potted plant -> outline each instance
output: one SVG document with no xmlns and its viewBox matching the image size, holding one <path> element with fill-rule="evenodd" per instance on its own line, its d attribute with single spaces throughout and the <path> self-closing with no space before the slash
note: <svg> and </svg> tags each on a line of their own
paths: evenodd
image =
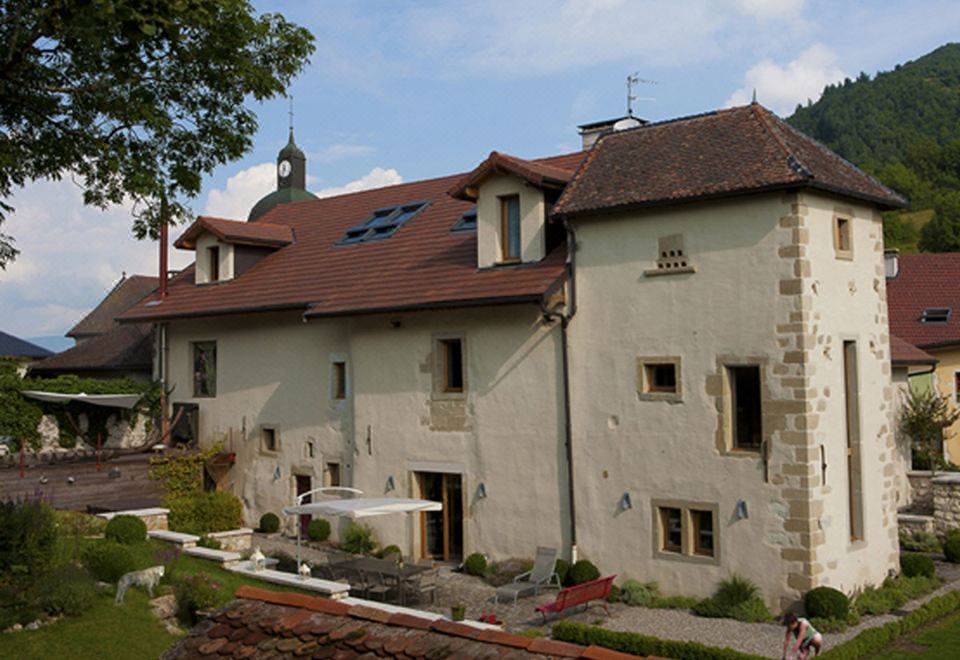
<svg viewBox="0 0 960 660">
<path fill-rule="evenodd" d="M 466 607 L 463 603 L 459 603 L 451 606 L 451 619 L 454 621 L 461 621 L 465 620 L 466 611 Z"/>
</svg>

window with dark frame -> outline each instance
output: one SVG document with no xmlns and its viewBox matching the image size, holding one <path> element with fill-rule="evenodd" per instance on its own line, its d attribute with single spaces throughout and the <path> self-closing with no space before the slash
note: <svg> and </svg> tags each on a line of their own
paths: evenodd
<svg viewBox="0 0 960 660">
<path fill-rule="evenodd" d="M 278 443 L 277 433 L 276 429 L 269 427 L 261 427 L 261 450 L 267 452 L 277 452 L 279 448 Z"/>
<path fill-rule="evenodd" d="M 835 247 L 837 252 L 844 252 L 848 253 L 851 251 L 850 222 L 849 218 L 838 217 L 835 221 Z"/>
<path fill-rule="evenodd" d="M 659 507 L 661 530 L 661 550 L 665 552 L 673 552 L 678 553 L 682 552 L 682 510 L 678 508 L 666 507 Z"/>
<path fill-rule="evenodd" d="M 759 366 L 731 366 L 727 368 L 731 400 L 730 406 L 731 416 L 731 432 L 733 449 L 759 451 L 762 443 L 761 375 Z"/>
<path fill-rule="evenodd" d="M 411 219 L 428 205 L 429 201 L 423 200 L 394 206 L 380 208 L 375 210 L 361 223 L 347 229 L 343 237 L 338 241 L 337 245 L 347 245 L 388 238 L 394 234 L 403 224 Z"/>
<path fill-rule="evenodd" d="M 650 393 L 677 393 L 677 380 L 676 365 L 672 363 L 649 363 L 644 365 L 646 391 Z"/>
<path fill-rule="evenodd" d="M 956 403 L 960 403 L 960 370 L 955 371 L 954 377 L 955 381 L 954 385 L 955 387 L 955 392 L 954 394 Z"/>
<path fill-rule="evenodd" d="M 341 361 L 337 361 L 332 363 L 333 371 L 333 398 L 337 400 L 342 400 L 346 398 L 346 392 L 347 388 L 346 383 L 346 363 Z"/>
<path fill-rule="evenodd" d="M 951 308 L 925 308 L 920 319 L 922 323 L 941 324 L 948 323 L 951 313 Z"/>
<path fill-rule="evenodd" d="M 440 340 L 442 363 L 442 392 L 455 393 L 464 392 L 463 361 L 463 347 L 461 338 L 450 338 Z"/>
<path fill-rule="evenodd" d="M 500 198 L 500 209 L 501 221 L 500 232 L 501 254 L 502 261 L 506 262 L 519 260 L 521 255 L 520 201 L 519 195 L 511 195 Z"/>
<path fill-rule="evenodd" d="M 693 550 L 695 555 L 714 557 L 714 544 L 713 515 L 712 511 L 696 510 L 690 510 L 692 534 L 693 536 Z"/>
<path fill-rule="evenodd" d="M 340 487 L 341 483 L 340 472 L 340 463 L 334 462 L 328 462 L 325 469 L 326 483 L 326 487 Z"/>
<path fill-rule="evenodd" d="M 459 218 L 451 229 L 451 233 L 461 233 L 476 232 L 477 228 L 477 212 L 475 207 L 467 211 Z"/>
<path fill-rule="evenodd" d="M 216 342 L 207 342 L 193 342 L 192 347 L 193 375 L 193 397 L 216 397 Z"/>
<path fill-rule="evenodd" d="M 209 281 L 214 282 L 220 280 L 220 251 L 219 246 L 212 246 L 207 248 L 209 269 L 208 268 Z"/>
</svg>

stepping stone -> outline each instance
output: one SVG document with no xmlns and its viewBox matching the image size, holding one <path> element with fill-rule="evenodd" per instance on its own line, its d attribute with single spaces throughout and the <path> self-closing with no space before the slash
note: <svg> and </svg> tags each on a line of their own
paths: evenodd
<svg viewBox="0 0 960 660">
<path fill-rule="evenodd" d="M 180 545 L 184 548 L 189 548 L 194 547 L 199 540 L 198 536 L 166 530 L 148 530 L 148 537 Z"/>
<path fill-rule="evenodd" d="M 242 559 L 240 553 L 212 549 L 194 546 L 196 547 L 184 547 L 184 554 L 221 563 L 225 566 L 235 564 Z"/>
</svg>

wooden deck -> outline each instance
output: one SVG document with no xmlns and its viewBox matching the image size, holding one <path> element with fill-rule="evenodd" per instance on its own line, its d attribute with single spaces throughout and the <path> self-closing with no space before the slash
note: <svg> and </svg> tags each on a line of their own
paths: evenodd
<svg viewBox="0 0 960 660">
<path fill-rule="evenodd" d="M 0 465 L 0 499 L 41 498 L 56 508 L 83 511 L 108 511 L 159 506 L 162 499 L 162 491 L 158 483 L 148 478 L 149 454 L 134 454 L 114 458 L 104 461 L 99 472 L 95 457 L 52 463 L 41 462 L 28 464 L 24 478 L 20 478 L 19 464 L 7 462 Z M 74 483 L 67 482 L 71 476 Z"/>
</svg>

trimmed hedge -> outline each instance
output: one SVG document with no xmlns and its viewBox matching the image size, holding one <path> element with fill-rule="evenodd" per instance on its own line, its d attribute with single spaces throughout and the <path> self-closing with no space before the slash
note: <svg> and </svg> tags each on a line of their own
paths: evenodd
<svg viewBox="0 0 960 660">
<path fill-rule="evenodd" d="M 955 612 L 960 611 L 960 591 L 953 591 L 931 600 L 902 618 L 879 627 L 866 630 L 847 642 L 827 650 L 820 657 L 826 659 L 853 660 L 874 655 L 888 646 L 898 638 L 910 633 L 922 626 Z"/>
<path fill-rule="evenodd" d="M 213 491 L 178 497 L 168 497 L 165 502 L 170 510 L 168 517 L 169 528 L 174 531 L 199 535 L 236 529 L 243 525 L 242 503 L 238 497 L 227 491 Z"/>
<path fill-rule="evenodd" d="M 588 646 L 593 645 L 640 656 L 656 656 L 678 660 L 759 660 L 761 656 L 742 653 L 729 648 L 710 647 L 696 642 L 666 640 L 637 633 L 612 631 L 603 628 L 568 622 L 560 622 L 553 626 L 552 639 Z"/>
<path fill-rule="evenodd" d="M 907 577 L 914 577 L 921 575 L 932 578 L 935 574 L 935 568 L 933 560 L 929 557 L 923 554 L 911 553 L 903 553 L 900 557 L 900 564 L 903 575 Z"/>
<path fill-rule="evenodd" d="M 600 572 L 596 566 L 588 560 L 582 559 L 574 563 L 567 572 L 565 586 L 574 586 L 595 580 L 600 578 Z"/>
<path fill-rule="evenodd" d="M 841 620 L 846 620 L 850 610 L 850 599 L 842 592 L 829 586 L 822 586 L 809 591 L 804 597 L 804 607 L 808 617 Z"/>
<path fill-rule="evenodd" d="M 308 525 L 307 532 L 308 538 L 312 541 L 322 542 L 327 540 L 331 533 L 331 525 L 326 519 L 316 518 L 317 519 L 312 519 Z"/>
<path fill-rule="evenodd" d="M 280 521 L 276 514 L 269 512 L 261 516 L 259 524 L 259 531 L 268 534 L 276 533 L 279 529 Z"/>
<path fill-rule="evenodd" d="M 132 545 L 140 543 L 146 540 L 147 534 L 147 529 L 146 525 L 142 519 L 136 516 L 130 515 L 120 515 L 112 518 L 105 527 L 104 534 L 107 539 L 114 540 L 122 544 L 128 545 Z"/>
<path fill-rule="evenodd" d="M 487 558 L 481 553 L 473 553 L 466 558 L 463 564 L 463 569 L 466 574 L 481 577 L 485 575 L 487 570 Z"/>
<path fill-rule="evenodd" d="M 960 563 L 960 534 L 951 533 L 947 535 L 947 537 L 943 545 L 943 552 L 948 562 L 955 563 Z"/>
</svg>

